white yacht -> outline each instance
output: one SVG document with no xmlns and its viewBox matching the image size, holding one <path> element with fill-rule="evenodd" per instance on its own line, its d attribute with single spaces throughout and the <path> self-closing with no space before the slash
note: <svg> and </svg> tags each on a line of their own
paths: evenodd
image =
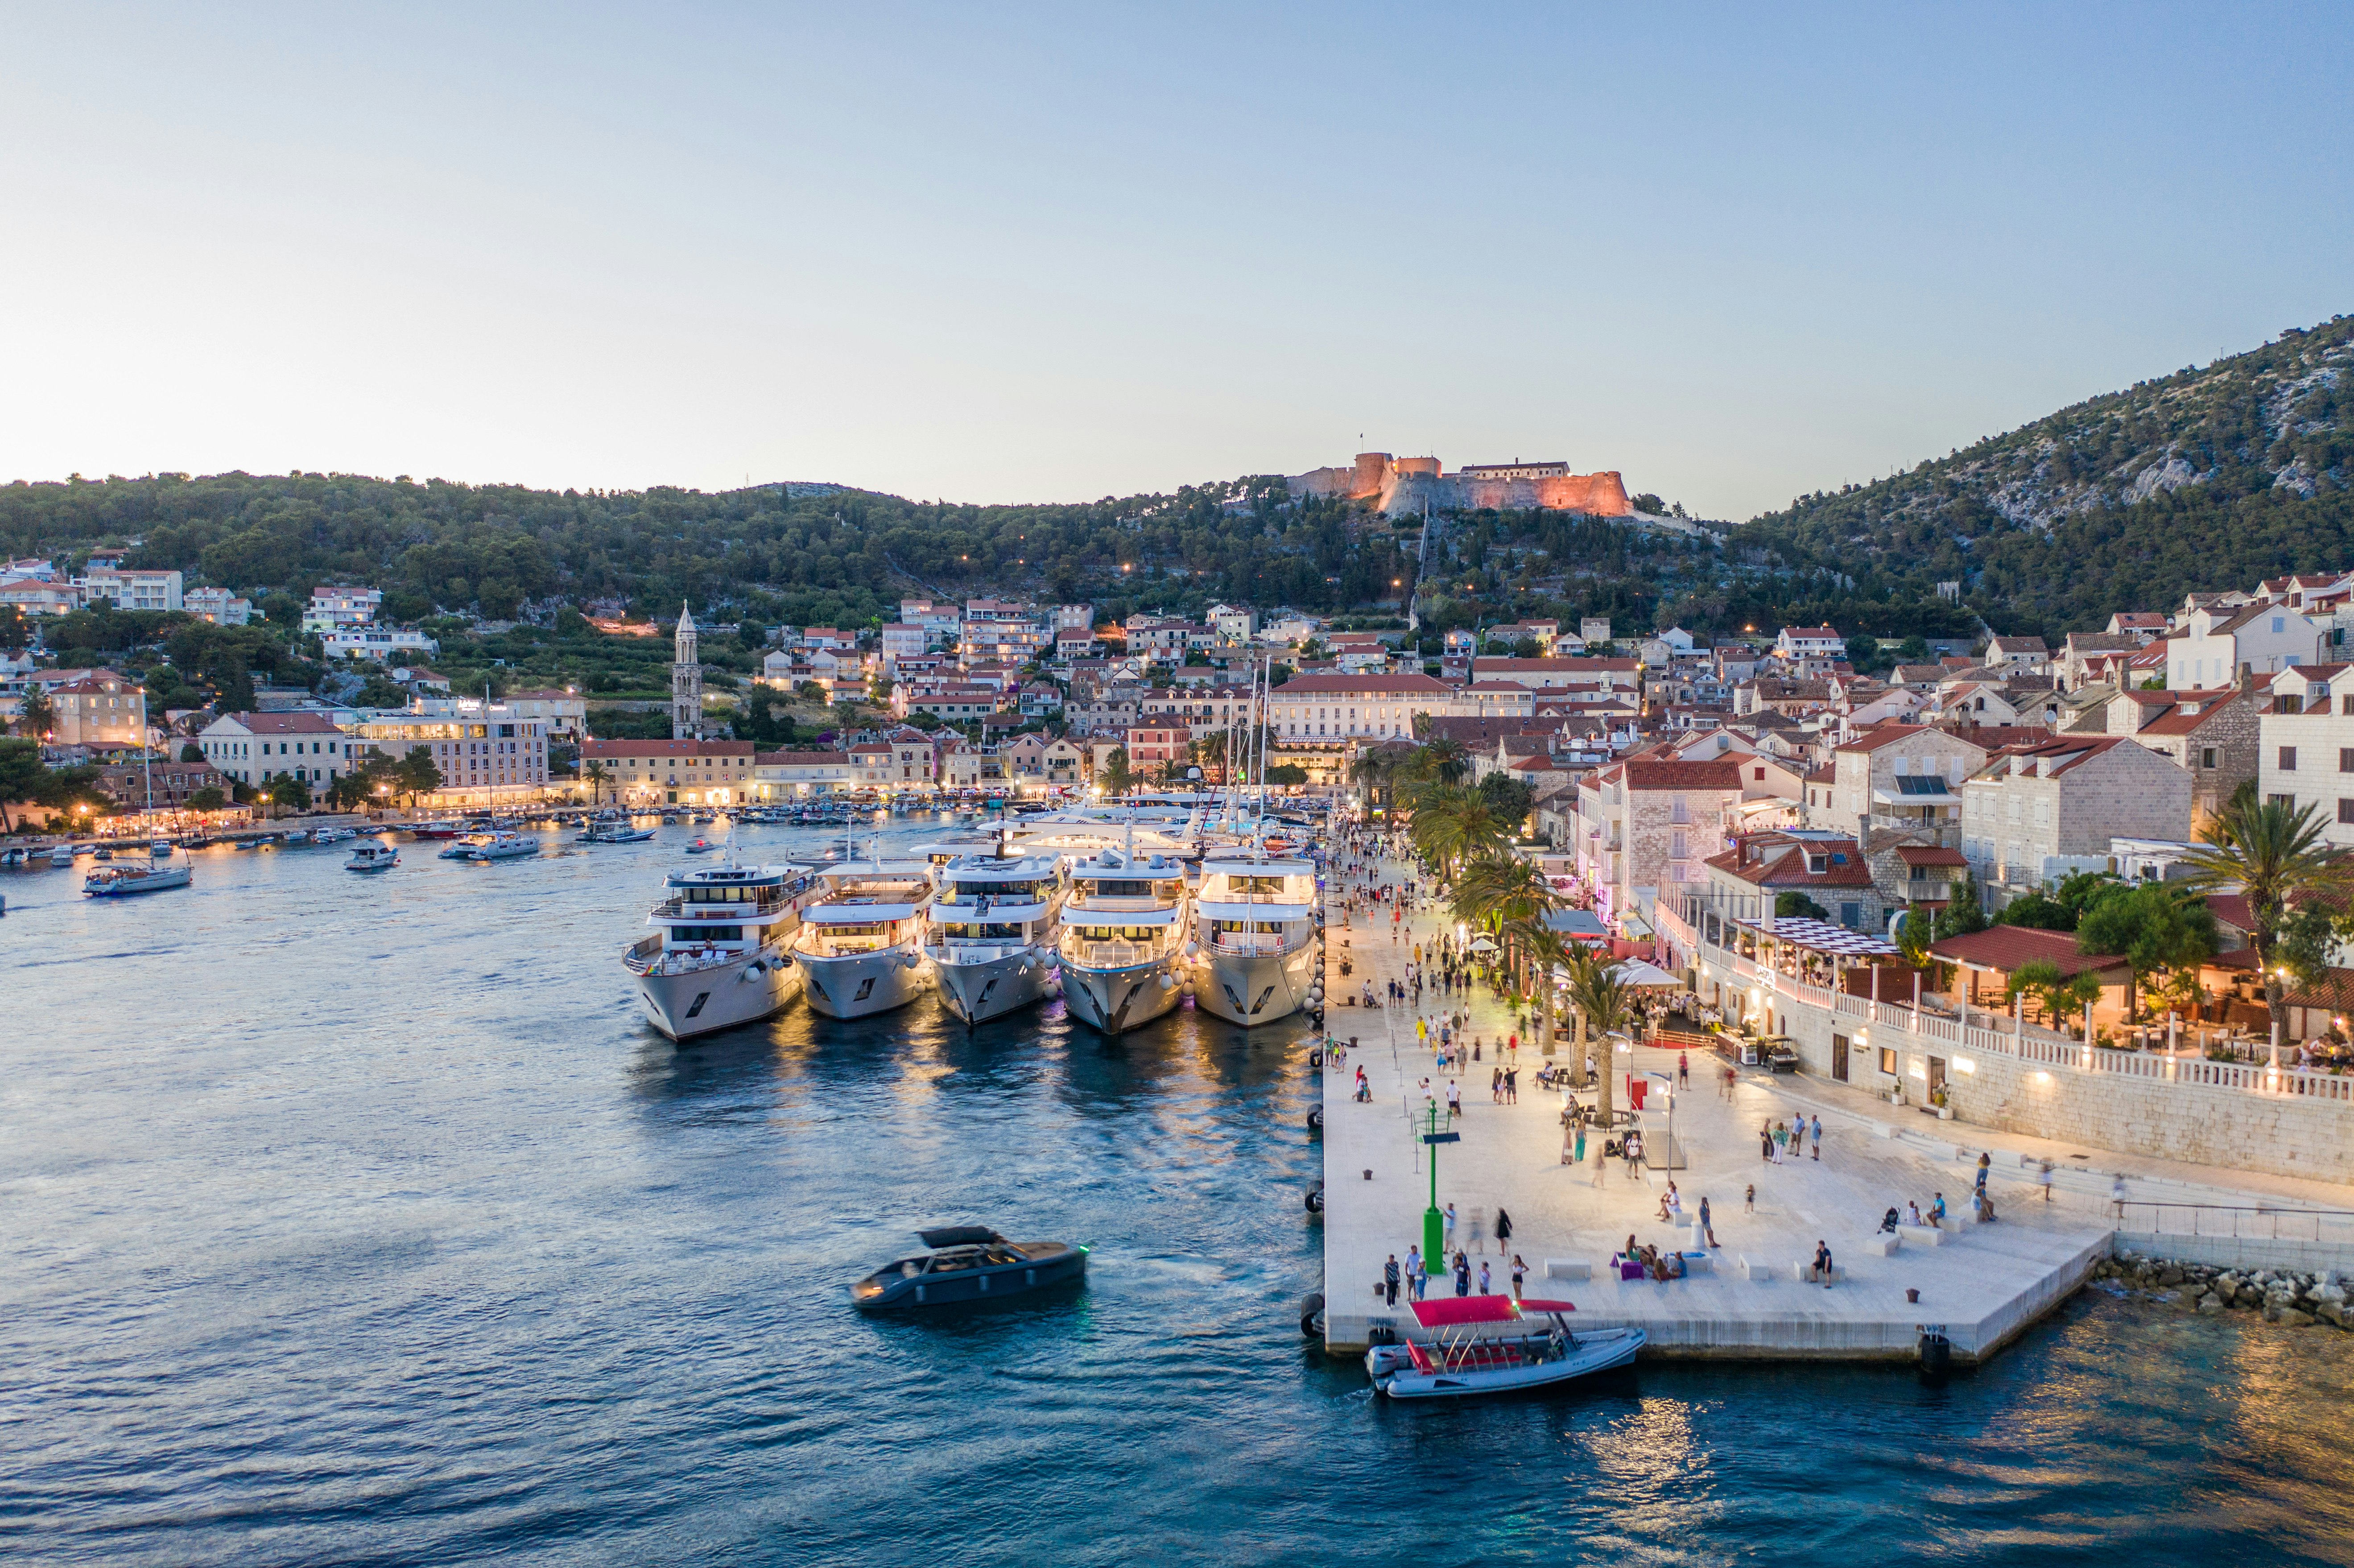
<svg viewBox="0 0 2354 1568">
<path fill-rule="evenodd" d="M 666 878 L 664 900 L 654 907 L 647 920 L 657 931 L 626 949 L 621 960 L 638 981 L 641 1001 L 650 1022 L 676 1042 L 759 1020 L 780 1011 L 802 988 L 802 973 L 790 950 L 806 903 L 815 896 L 820 885 L 808 867 L 785 863 L 748 868 L 732 865 L 674 872 Z"/>
<path fill-rule="evenodd" d="M 345 870 L 361 873 L 381 873 L 397 867 L 399 858 L 398 849 L 390 843 L 378 844 L 364 844 L 356 846 L 345 863 Z"/>
<path fill-rule="evenodd" d="M 164 858 L 102 867 L 92 872 L 85 880 L 84 893 L 92 897 L 121 897 L 188 886 L 192 880 L 192 863 L 185 854 L 174 858 L 168 855 Z"/>
<path fill-rule="evenodd" d="M 941 1001 L 970 1027 L 1045 999 L 1055 973 L 1055 927 L 1066 891 L 1061 860 L 1053 856 L 1003 857 L 980 854 L 957 856 L 937 868 L 941 893 L 930 910 L 932 938 L 925 948 Z"/>
<path fill-rule="evenodd" d="M 1125 849 L 1107 849 L 1071 866 L 1071 891 L 1063 906 L 1057 960 L 1064 998 L 1071 1016 L 1114 1035 L 1161 1016 L 1178 1005 L 1182 985 L 1182 951 L 1185 939 L 1188 900 L 1182 864 L 1162 853 L 1140 857 Z"/>
<path fill-rule="evenodd" d="M 541 847 L 539 841 L 510 831 L 500 831 L 469 835 L 443 852 L 440 857 L 477 862 L 492 862 L 523 858 L 538 854 Z"/>
<path fill-rule="evenodd" d="M 1310 862 L 1227 851 L 1204 860 L 1194 906 L 1193 937 L 1186 951 L 1197 1007 L 1244 1027 L 1273 1022 L 1320 1000 L 1322 938 L 1316 920 L 1319 897 L 1314 866 Z"/>
<path fill-rule="evenodd" d="M 803 970 L 810 1007 L 826 1016 L 847 1019 L 880 1013 L 911 1002 L 931 980 L 925 951 L 934 890 L 931 867 L 921 862 L 874 860 L 826 865 L 819 871 L 824 888 L 801 912 L 801 924 L 790 953 Z"/>
</svg>

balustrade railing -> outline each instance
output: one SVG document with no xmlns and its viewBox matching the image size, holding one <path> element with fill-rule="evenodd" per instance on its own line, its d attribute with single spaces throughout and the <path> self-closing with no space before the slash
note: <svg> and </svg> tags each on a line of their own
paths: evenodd
<svg viewBox="0 0 2354 1568">
<path fill-rule="evenodd" d="M 1700 959 L 1745 982 L 1760 980 L 1779 997 L 1868 1024 L 1903 1031 L 1924 1042 L 2083 1073 L 2256 1095 L 2301 1097 L 2354 1106 L 2354 1076 L 2257 1064 L 2211 1061 L 2180 1054 L 2107 1050 L 1995 1013 L 1977 1014 L 1999 1027 L 1973 1023 L 1969 1009 L 1958 1015 L 1941 1008 L 1873 1000 L 1811 983 L 1693 938 L 1691 927 L 1662 906 L 1659 926 Z"/>
</svg>

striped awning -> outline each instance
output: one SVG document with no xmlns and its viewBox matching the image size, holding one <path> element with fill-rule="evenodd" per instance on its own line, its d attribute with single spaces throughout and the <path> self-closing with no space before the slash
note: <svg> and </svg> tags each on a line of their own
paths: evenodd
<svg viewBox="0 0 2354 1568">
<path fill-rule="evenodd" d="M 1872 934 L 1855 931 L 1811 917 L 1786 916 L 1754 922 L 1739 922 L 1765 935 L 1811 950 L 1843 956 L 1872 957 L 1899 955 L 1900 950 L 1893 943 Z"/>
</svg>

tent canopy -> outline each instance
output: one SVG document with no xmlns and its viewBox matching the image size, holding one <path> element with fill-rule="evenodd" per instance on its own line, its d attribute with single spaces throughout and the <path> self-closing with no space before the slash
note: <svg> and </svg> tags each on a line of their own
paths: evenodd
<svg viewBox="0 0 2354 1568">
<path fill-rule="evenodd" d="M 1896 956 L 1901 949 L 1884 938 L 1808 917 L 1783 916 L 1762 920 L 1735 922 L 1768 937 L 1810 950 L 1845 956 Z"/>
<path fill-rule="evenodd" d="M 1664 988 L 1681 990 L 1683 984 L 1678 977 L 1645 960 L 1629 959 L 1614 965 L 1611 973 L 1623 984 L 1630 988 L 1646 989 Z"/>
<path fill-rule="evenodd" d="M 1490 938 L 1483 934 L 1469 944 L 1470 951 L 1491 952 L 1497 950 L 1497 945 Z"/>
</svg>

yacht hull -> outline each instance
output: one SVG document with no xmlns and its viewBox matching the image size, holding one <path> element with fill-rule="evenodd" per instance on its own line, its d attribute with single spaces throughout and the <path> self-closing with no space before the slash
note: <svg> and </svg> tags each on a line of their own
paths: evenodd
<svg viewBox="0 0 2354 1568">
<path fill-rule="evenodd" d="M 1069 1015 L 1104 1033 L 1115 1035 L 1162 1016 L 1176 1007 L 1182 989 L 1172 960 L 1163 959 L 1149 964 L 1113 969 L 1082 969 L 1057 957 L 1062 992 Z"/>
<path fill-rule="evenodd" d="M 816 958 L 798 954 L 796 967 L 803 970 L 808 1001 L 813 1011 L 834 1019 L 854 1019 L 895 1010 L 915 1001 L 930 983 L 930 965 L 920 951 L 902 946 L 877 952 L 834 958 Z"/>
<path fill-rule="evenodd" d="M 779 952 L 744 952 L 736 962 L 679 973 L 645 973 L 637 975 L 641 1005 L 652 1026 L 677 1043 L 766 1019 L 782 1009 L 804 989 L 800 966 Z"/>
<path fill-rule="evenodd" d="M 1306 1007 L 1316 979 L 1316 945 L 1312 940 L 1293 953 L 1259 955 L 1212 954 L 1196 962 L 1194 972 L 1195 1006 L 1232 1023 L 1248 1028 L 1274 1022 Z"/>
<path fill-rule="evenodd" d="M 964 962 L 934 955 L 931 959 L 935 985 L 943 1004 L 970 1027 L 1040 1002 L 1047 997 L 1056 967 L 1051 950 L 1032 945 L 990 960 Z"/>
</svg>

